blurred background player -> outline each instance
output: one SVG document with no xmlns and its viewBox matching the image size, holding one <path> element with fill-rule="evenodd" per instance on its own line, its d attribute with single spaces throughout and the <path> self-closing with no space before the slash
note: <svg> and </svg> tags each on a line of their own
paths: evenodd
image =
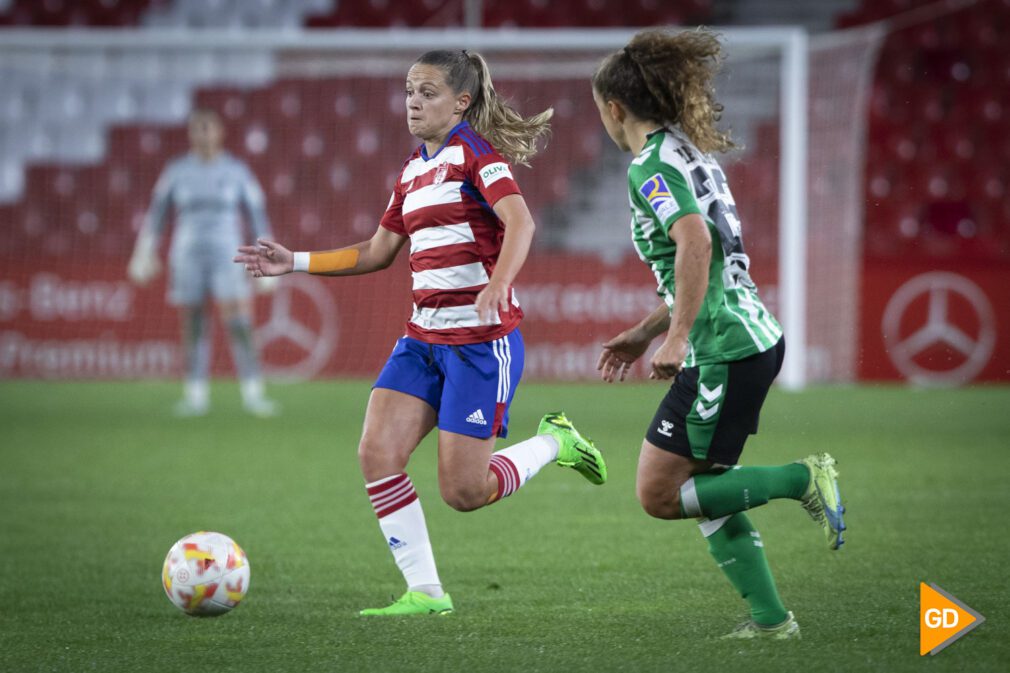
<svg viewBox="0 0 1010 673">
<path fill-rule="evenodd" d="M 720 44 L 713 34 L 700 30 L 673 35 L 657 31 L 641 31 L 627 46 L 604 59 L 593 78 L 593 91 L 604 128 L 618 147 L 635 155 L 628 172 L 633 240 L 639 254 L 655 274 L 664 303 L 637 325 L 605 343 L 598 366 L 605 381 L 623 380 L 628 369 L 664 331 L 667 337 L 652 357 L 650 378 L 674 381 L 660 405 L 643 441 L 637 475 L 637 495 L 647 514 L 660 519 L 697 518 L 715 561 L 749 604 L 752 616 L 726 637 L 783 639 L 799 637 L 799 625 L 782 604 L 764 554 L 761 538 L 744 511 L 780 497 L 798 500 L 824 529 L 830 549 L 840 548 L 844 526 L 833 458 L 825 452 L 779 467 L 736 467 L 747 436 L 756 433 L 761 405 L 782 364 L 785 350 L 781 327 L 762 303 L 749 274 L 736 207 L 723 172 L 711 152 L 725 152 L 734 146 L 728 135 L 715 128 L 723 107 L 715 101 L 712 80 L 721 58 Z"/>
<path fill-rule="evenodd" d="M 438 467 L 441 496 L 454 509 L 470 512 L 514 493 L 550 461 L 576 469 L 595 485 L 606 481 L 606 468 L 598 451 L 559 412 L 544 416 L 536 436 L 494 453 L 495 438 L 507 436 L 508 410 L 523 371 L 524 344 L 518 327 L 523 315 L 511 285 L 526 258 L 536 227 L 506 160 L 525 164 L 537 151 L 536 139 L 547 132 L 552 109 L 525 119 L 496 96 L 485 60 L 475 52 L 438 50 L 423 54 L 408 71 L 405 91 L 408 130 L 422 142 L 403 165 L 381 224 L 370 240 L 326 253 L 294 253 L 271 241 L 241 248 L 236 259 L 257 277 L 300 271 L 329 275 L 356 275 L 386 269 L 409 239 L 414 308 L 404 336 L 398 340 L 370 395 L 358 453 L 368 493 L 384 536 L 409 590 L 389 607 L 361 611 L 364 615 L 445 614 L 454 608 L 438 577 L 421 504 L 405 469 L 412 452 L 431 430 L 438 426 Z"/>
<path fill-rule="evenodd" d="M 265 397 L 259 358 L 253 336 L 251 284 L 248 277 L 230 261 L 236 248 L 248 239 L 243 235 L 238 209 L 244 208 L 254 238 L 270 235 L 263 193 L 253 173 L 244 163 L 222 149 L 224 130 L 220 117 L 212 110 L 197 109 L 189 116 L 190 153 L 167 164 L 157 183 L 147 216 L 137 238 L 128 268 L 129 279 L 143 286 L 159 273 L 158 249 L 170 206 L 175 208 L 176 218 L 169 254 L 169 302 L 179 308 L 186 373 L 183 397 L 174 409 L 178 416 L 200 416 L 209 410 L 209 372 L 212 340 L 211 298 L 227 328 L 245 410 L 254 415 L 268 418 L 277 412 L 275 403 Z M 269 281 L 259 289 L 272 289 Z"/>
</svg>

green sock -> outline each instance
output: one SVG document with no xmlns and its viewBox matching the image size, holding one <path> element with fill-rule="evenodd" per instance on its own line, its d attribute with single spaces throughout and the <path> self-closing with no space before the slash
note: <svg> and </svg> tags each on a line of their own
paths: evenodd
<svg viewBox="0 0 1010 673">
<path fill-rule="evenodd" d="M 771 499 L 783 498 L 800 499 L 806 491 L 810 477 L 809 469 L 799 462 L 775 467 L 737 467 L 721 472 L 713 472 L 695 475 L 681 486 L 681 514 L 684 518 L 705 516 L 710 519 L 715 519 L 765 504 Z"/>
<path fill-rule="evenodd" d="M 737 513 L 728 518 L 718 531 L 706 535 L 710 553 L 733 585 L 750 606 L 752 618 L 759 625 L 772 626 L 782 623 L 788 616 L 779 596 L 765 556 L 760 535 L 744 513 Z M 699 525 L 705 535 L 706 527 L 710 527 L 718 522 L 706 521 Z"/>
</svg>

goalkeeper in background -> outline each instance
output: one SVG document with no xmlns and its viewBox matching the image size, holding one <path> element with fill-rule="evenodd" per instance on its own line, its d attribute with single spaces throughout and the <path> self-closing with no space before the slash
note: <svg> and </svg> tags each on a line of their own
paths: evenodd
<svg viewBox="0 0 1010 673">
<path fill-rule="evenodd" d="M 276 405 L 265 397 L 258 353 L 253 338 L 250 278 L 231 262 L 234 249 L 244 242 L 239 211 L 243 207 L 251 226 L 253 238 L 270 235 L 262 190 L 248 166 L 222 149 L 224 130 L 219 116 L 211 110 L 197 109 L 189 117 L 191 152 L 168 163 L 155 186 L 152 203 L 140 231 L 127 269 L 130 280 L 143 286 L 160 272 L 158 249 L 170 206 L 174 207 L 177 220 L 169 251 L 169 303 L 179 308 L 186 373 L 183 397 L 174 409 L 178 416 L 201 416 L 209 410 L 209 369 L 212 340 L 210 298 L 215 302 L 228 331 L 245 411 L 264 418 L 276 414 Z"/>
<path fill-rule="evenodd" d="M 715 128 L 723 107 L 715 101 L 712 81 L 722 54 L 715 35 L 701 29 L 672 35 L 659 31 L 642 31 L 627 46 L 605 58 L 593 78 L 593 93 L 605 130 L 619 148 L 635 155 L 628 170 L 632 237 L 639 255 L 653 270 L 664 302 L 642 321 L 604 344 L 598 366 L 605 381 L 623 380 L 630 366 L 659 334 L 667 335 L 651 359 L 651 379 L 673 380 L 648 429 L 640 451 L 636 494 L 647 514 L 660 519 L 696 518 L 716 563 L 750 606 L 750 618 L 725 637 L 788 639 L 800 637 L 798 622 L 782 603 L 763 551 L 763 541 L 744 511 L 778 498 L 798 500 L 823 529 L 830 549 L 840 548 L 844 526 L 834 458 L 823 452 L 794 463 L 772 467 L 741 467 L 736 464 L 748 436 L 757 432 L 760 408 L 783 362 L 785 347 L 780 325 L 763 304 L 750 277 L 736 207 L 724 174 L 712 153 L 728 151 L 734 146 L 728 135 Z"/>
</svg>

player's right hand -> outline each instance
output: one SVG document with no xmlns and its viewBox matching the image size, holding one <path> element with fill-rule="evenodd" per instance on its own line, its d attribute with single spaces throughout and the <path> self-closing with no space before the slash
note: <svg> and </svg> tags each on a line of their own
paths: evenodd
<svg viewBox="0 0 1010 673">
<path fill-rule="evenodd" d="M 150 254 L 142 252 L 135 252 L 131 257 L 127 269 L 127 277 L 133 283 L 141 287 L 145 286 L 160 273 L 161 267 L 160 262 L 156 254 Z"/>
<path fill-rule="evenodd" d="M 257 240 L 257 244 L 250 246 L 241 246 L 233 261 L 244 265 L 246 270 L 254 277 L 277 276 L 289 273 L 293 270 L 294 255 L 291 251 L 276 242 L 261 238 Z"/>
<path fill-rule="evenodd" d="M 636 327 L 625 331 L 603 344 L 603 349 L 597 363 L 597 368 L 601 373 L 601 378 L 607 382 L 612 382 L 616 379 L 621 381 L 625 380 L 629 369 L 634 362 L 645 353 L 651 341 Z"/>
</svg>

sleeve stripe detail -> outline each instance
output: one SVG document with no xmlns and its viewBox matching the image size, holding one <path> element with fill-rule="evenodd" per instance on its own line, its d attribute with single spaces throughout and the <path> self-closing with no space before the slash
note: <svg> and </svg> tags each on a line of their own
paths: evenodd
<svg viewBox="0 0 1010 673">
<path fill-rule="evenodd" d="M 489 143 L 482 137 L 480 136 L 474 131 L 471 129 L 466 131 L 473 139 L 485 152 L 490 153 L 493 149 Z"/>
<path fill-rule="evenodd" d="M 475 152 L 479 156 L 490 153 L 492 149 L 489 143 L 475 134 L 473 131 L 467 130 L 461 130 L 460 135 L 471 147 Z"/>
<path fill-rule="evenodd" d="M 470 148 L 474 155 L 479 156 L 482 154 L 474 144 L 469 138 L 460 133 L 459 135 L 460 139 L 464 141 Z"/>
</svg>

